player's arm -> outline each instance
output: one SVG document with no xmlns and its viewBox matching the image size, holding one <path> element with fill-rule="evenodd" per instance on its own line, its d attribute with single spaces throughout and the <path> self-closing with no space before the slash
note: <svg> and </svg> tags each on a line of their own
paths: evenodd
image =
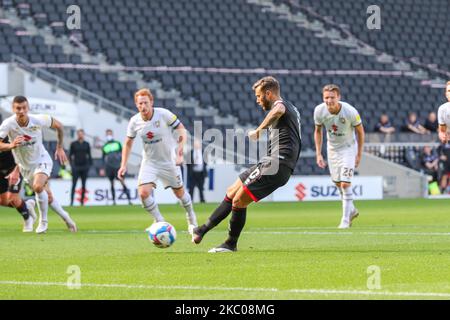
<svg viewBox="0 0 450 320">
<path fill-rule="evenodd" d="M 326 164 L 323 158 L 322 154 L 323 134 L 322 125 L 315 124 L 315 128 L 314 133 L 314 137 L 316 152 L 316 162 L 318 166 L 322 169 L 326 167 Z"/>
<path fill-rule="evenodd" d="M 357 154 L 355 163 L 355 167 L 356 169 L 359 165 L 362 155 L 364 142 L 365 140 L 365 133 L 364 128 L 362 124 L 360 124 L 355 127 L 355 130 L 358 147 Z"/>
<path fill-rule="evenodd" d="M 283 103 L 277 103 L 270 111 L 262 122 L 257 129 L 250 131 L 248 135 L 251 139 L 255 140 L 259 139 L 261 131 L 268 128 L 270 126 L 284 115 L 286 111 L 286 108 Z"/>
<path fill-rule="evenodd" d="M 127 170 L 127 165 L 128 161 L 132 148 L 134 140 L 135 139 L 127 136 L 123 146 L 122 153 L 121 167 L 120 168 L 118 172 L 118 178 L 122 180 L 124 177 Z"/>
<path fill-rule="evenodd" d="M 0 152 L 9 151 L 10 151 L 20 146 L 21 144 L 24 140 L 23 136 L 18 136 L 20 137 L 16 137 L 13 142 L 9 143 L 5 143 L 2 141 L 6 138 L 0 138 Z"/>
<path fill-rule="evenodd" d="M 174 130 L 175 136 L 175 138 L 177 142 L 177 153 L 176 164 L 179 165 L 183 162 L 184 152 L 184 147 L 186 143 L 187 139 L 187 133 L 185 128 L 183 124 L 180 122 Z"/>
<path fill-rule="evenodd" d="M 55 160 L 59 160 L 59 161 L 63 166 L 68 161 L 67 157 L 63 148 L 64 130 L 62 123 L 57 120 L 53 118 L 52 117 L 52 122 L 50 128 L 56 130 L 57 134 L 57 144 L 55 154 Z"/>
</svg>

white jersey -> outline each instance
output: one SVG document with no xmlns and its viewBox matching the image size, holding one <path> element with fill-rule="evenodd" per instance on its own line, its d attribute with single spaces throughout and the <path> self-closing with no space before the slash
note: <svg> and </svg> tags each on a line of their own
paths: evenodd
<svg viewBox="0 0 450 320">
<path fill-rule="evenodd" d="M 325 103 L 323 103 L 315 107 L 314 114 L 314 120 L 316 125 L 324 126 L 327 132 L 327 142 L 328 150 L 335 151 L 356 146 L 356 142 L 354 128 L 355 127 L 361 124 L 361 119 L 359 113 L 354 107 L 347 103 L 340 101 L 341 109 L 338 114 L 331 114 L 328 109 Z"/>
<path fill-rule="evenodd" d="M 0 127 L 0 139 L 4 139 L 7 135 L 12 143 L 16 137 L 23 136 L 25 141 L 18 147 L 12 150 L 16 162 L 22 169 L 29 169 L 44 163 L 52 163 L 52 159 L 45 148 L 42 142 L 42 129 L 51 127 L 53 119 L 47 115 L 34 115 L 28 114 L 29 121 L 26 127 L 20 127 L 16 120 L 16 116 L 14 115 L 4 120 Z"/>
<path fill-rule="evenodd" d="M 128 138 L 134 138 L 138 136 L 142 139 L 143 145 L 143 162 L 156 166 L 174 165 L 176 157 L 175 150 L 177 145 L 172 132 L 180 123 L 176 115 L 164 108 L 155 108 L 151 119 L 147 121 L 143 120 L 140 113 L 137 114 L 131 118 L 128 125 L 127 134 Z"/>
<path fill-rule="evenodd" d="M 447 131 L 449 131 L 450 133 L 450 102 L 447 102 L 439 107 L 438 112 L 438 121 L 439 125 L 446 125 L 447 127 Z"/>
</svg>

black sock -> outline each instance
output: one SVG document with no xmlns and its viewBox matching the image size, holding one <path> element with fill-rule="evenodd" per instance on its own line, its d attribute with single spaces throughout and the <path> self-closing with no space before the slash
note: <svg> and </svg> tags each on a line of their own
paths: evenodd
<svg viewBox="0 0 450 320">
<path fill-rule="evenodd" d="M 23 218 L 24 220 L 28 220 L 29 216 L 28 208 L 27 207 L 24 201 L 22 201 L 22 204 L 17 208 L 16 209 Z"/>
<path fill-rule="evenodd" d="M 206 234 L 207 232 L 216 226 L 229 215 L 232 209 L 232 199 L 228 198 L 228 196 L 226 196 L 222 202 L 216 209 L 213 213 L 209 218 L 206 223 L 198 228 L 198 232 L 202 235 Z"/>
<path fill-rule="evenodd" d="M 239 208 L 233 207 L 232 210 L 232 216 L 230 220 L 229 227 L 229 234 L 228 239 L 224 242 L 231 247 L 235 247 L 237 246 L 237 242 L 246 222 L 246 216 L 247 208 Z"/>
</svg>

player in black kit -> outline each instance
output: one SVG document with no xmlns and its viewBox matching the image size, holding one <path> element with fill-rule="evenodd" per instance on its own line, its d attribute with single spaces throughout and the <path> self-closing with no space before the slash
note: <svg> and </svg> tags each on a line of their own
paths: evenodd
<svg viewBox="0 0 450 320">
<path fill-rule="evenodd" d="M 272 77 L 264 77 L 253 85 L 257 102 L 264 110 L 269 112 L 258 128 L 249 132 L 249 138 L 255 140 L 260 137 L 262 130 L 269 129 L 269 143 L 268 154 L 259 161 L 259 163 L 240 174 L 236 182 L 227 189 L 226 197 L 210 217 L 205 224 L 194 229 L 192 239 L 194 243 L 199 244 L 206 233 L 217 225 L 231 213 L 228 237 L 224 243 L 208 252 L 230 252 L 237 251 L 237 241 L 245 224 L 247 207 L 250 203 L 259 201 L 287 183 L 295 167 L 301 151 L 301 124 L 300 113 L 294 105 L 280 97 L 280 87 L 278 81 Z"/>
<path fill-rule="evenodd" d="M 19 195 L 22 179 L 11 151 L 0 151 L 0 206 L 14 207 L 24 219 L 24 223 L 23 232 L 32 232 L 34 223 L 36 219 L 34 208 L 35 204 L 34 200 L 28 200 L 26 203 Z M 3 142 L 8 144 L 8 138 L 4 138 Z"/>
</svg>

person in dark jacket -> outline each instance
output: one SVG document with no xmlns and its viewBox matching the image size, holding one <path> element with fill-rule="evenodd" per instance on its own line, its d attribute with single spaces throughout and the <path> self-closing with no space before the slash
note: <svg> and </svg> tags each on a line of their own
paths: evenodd
<svg viewBox="0 0 450 320">
<path fill-rule="evenodd" d="M 82 186 L 80 204 L 83 206 L 85 202 L 86 184 L 87 179 L 89 170 L 92 164 L 91 148 L 89 143 L 85 139 L 85 133 L 83 129 L 79 129 L 77 132 L 77 140 L 71 143 L 70 147 L 69 156 L 70 161 L 72 170 L 72 179 L 71 202 L 72 207 L 74 203 L 74 196 L 77 183 L 80 178 Z"/>
<path fill-rule="evenodd" d="M 189 164 L 187 164 L 188 175 L 189 185 L 189 192 L 192 199 L 194 199 L 193 193 L 195 188 L 197 187 L 199 191 L 200 198 L 200 202 L 203 203 L 205 202 L 204 193 L 204 184 L 207 173 L 205 159 L 203 158 L 202 147 L 201 143 L 197 139 L 194 143 L 194 147 L 191 151 L 191 160 Z"/>
</svg>

